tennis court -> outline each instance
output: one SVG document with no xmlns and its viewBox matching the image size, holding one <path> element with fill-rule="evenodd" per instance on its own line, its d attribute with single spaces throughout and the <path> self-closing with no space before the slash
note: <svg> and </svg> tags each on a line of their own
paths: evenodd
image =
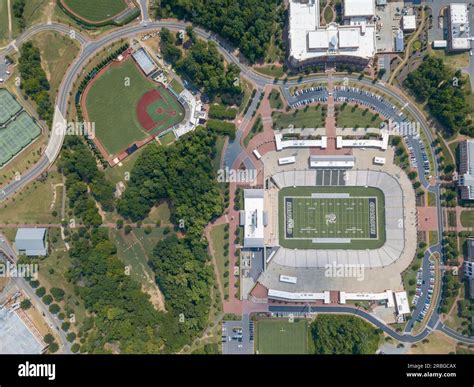
<svg viewBox="0 0 474 387">
<path fill-rule="evenodd" d="M 22 109 L 21 105 L 18 103 L 8 90 L 4 89 L 0 89 L 0 126 L 4 124 L 8 121 L 17 113 Z"/>
<path fill-rule="evenodd" d="M 4 165 L 41 134 L 41 130 L 31 117 L 25 112 L 22 112 L 13 120 L 9 122 L 6 128 L 0 128 L 0 168 Z"/>
<path fill-rule="evenodd" d="M 355 187 L 299 187 L 295 188 L 286 188 L 280 191 L 280 199 L 282 216 L 280 244 L 290 243 L 291 247 L 310 248 L 321 248 L 320 244 L 328 245 L 332 244 L 339 248 L 353 248 L 356 242 L 360 248 L 368 248 L 382 239 L 384 223 L 380 215 L 383 211 L 383 195 L 381 191 L 375 188 Z"/>
<path fill-rule="evenodd" d="M 308 325 L 306 320 L 295 320 L 293 323 L 288 320 L 259 320 L 256 324 L 256 348 L 259 354 L 307 354 L 308 342 Z"/>
</svg>

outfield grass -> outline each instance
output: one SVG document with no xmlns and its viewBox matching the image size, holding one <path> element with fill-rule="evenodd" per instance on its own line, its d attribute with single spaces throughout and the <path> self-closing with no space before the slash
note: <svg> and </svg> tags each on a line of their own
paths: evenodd
<svg viewBox="0 0 474 387">
<path fill-rule="evenodd" d="M 380 116 L 369 111 L 365 111 L 365 109 L 353 107 L 347 105 L 343 108 L 341 104 L 338 109 L 336 120 L 336 126 L 339 128 L 352 128 L 357 127 L 364 128 L 368 127 L 375 128 L 379 128 L 381 123 L 383 122 Z"/>
<path fill-rule="evenodd" d="M 469 211 L 465 210 L 461 212 L 461 223 L 463 227 L 474 227 L 474 211 Z"/>
<path fill-rule="evenodd" d="M 67 7 L 78 17 L 87 21 L 98 22 L 107 20 L 112 18 L 128 8 L 125 0 L 103 0 L 99 1 L 95 0 L 61 0 L 63 4 Z"/>
<path fill-rule="evenodd" d="M 89 120 L 96 124 L 96 136 L 108 153 L 114 155 L 124 150 L 131 144 L 156 134 L 165 129 L 161 125 L 148 132 L 140 126 L 137 116 L 137 105 L 143 94 L 153 89 L 158 89 L 165 98 L 171 98 L 166 90 L 145 78 L 135 64 L 132 59 L 128 59 L 120 65 L 111 67 L 97 79 L 91 87 L 86 99 L 86 107 Z M 182 108 L 176 100 L 177 109 Z M 174 118 L 178 119 L 179 114 Z M 129 81 L 128 86 L 125 81 Z"/>
<path fill-rule="evenodd" d="M 287 320 L 275 320 L 259 320 L 256 324 L 256 349 L 259 354 L 308 354 L 308 325 L 306 320 L 301 320 L 291 323 Z"/>
<path fill-rule="evenodd" d="M 279 191 L 279 243 L 284 247 L 306 249 L 373 249 L 381 247 L 385 242 L 385 229 L 384 196 L 381 190 L 375 188 L 355 187 L 287 187 Z M 350 198 L 312 198 L 311 194 L 334 194 L 338 193 L 349 194 Z M 375 225 L 370 221 L 369 200 L 376 204 L 375 211 Z M 334 239 L 334 242 L 324 241 L 313 242 L 313 238 Z M 350 243 L 342 243 L 337 241 L 338 238 L 350 239 Z M 371 224 L 376 228 L 375 232 L 371 231 Z M 292 219 L 287 218 L 290 213 Z M 291 224 L 292 228 L 287 227 Z"/>
<path fill-rule="evenodd" d="M 325 127 L 325 115 L 321 106 L 308 106 L 307 108 L 296 110 L 292 113 L 288 113 L 274 112 L 272 115 L 272 119 L 276 129 L 281 129 L 288 128 L 291 124 L 296 128 L 318 128 Z"/>
</svg>

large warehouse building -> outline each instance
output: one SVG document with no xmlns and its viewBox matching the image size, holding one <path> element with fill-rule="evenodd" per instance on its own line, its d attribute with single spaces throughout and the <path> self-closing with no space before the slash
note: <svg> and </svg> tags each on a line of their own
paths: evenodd
<svg viewBox="0 0 474 387">
<path fill-rule="evenodd" d="M 320 15 L 319 0 L 291 0 L 289 10 L 290 64 L 296 68 L 302 68 L 313 65 L 332 64 L 342 63 L 366 66 L 376 53 L 376 28 L 372 21 L 375 10 L 374 0 L 344 0 L 344 24 L 330 23 L 326 26 L 320 26 Z"/>
</svg>

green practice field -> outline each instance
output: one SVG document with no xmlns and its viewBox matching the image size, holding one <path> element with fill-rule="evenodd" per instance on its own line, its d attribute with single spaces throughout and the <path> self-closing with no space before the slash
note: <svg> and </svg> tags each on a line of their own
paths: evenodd
<svg viewBox="0 0 474 387">
<path fill-rule="evenodd" d="M 384 200 L 383 192 L 375 188 L 354 187 L 298 187 L 282 189 L 279 194 L 280 245 L 289 248 L 314 249 L 358 249 L 379 248 L 385 241 Z"/>
<path fill-rule="evenodd" d="M 67 8 L 79 18 L 85 20 L 85 21 L 98 22 L 104 21 L 113 18 L 128 8 L 126 0 L 61 0 L 64 6 Z"/>
<path fill-rule="evenodd" d="M 307 354 L 308 342 L 308 326 L 306 320 L 301 320 L 291 323 L 287 320 L 259 320 L 256 324 L 256 349 L 259 354 Z"/>
<path fill-rule="evenodd" d="M 144 77 L 132 59 L 129 58 L 119 65 L 113 65 L 95 79 L 86 97 L 85 104 L 88 120 L 95 123 L 96 136 L 109 155 L 116 155 L 137 141 L 142 141 L 152 135 L 156 135 L 182 121 L 184 117 L 184 109 L 174 97 L 163 87 Z M 150 127 L 144 128 L 138 116 L 138 106 L 144 95 L 154 91 L 163 98 L 153 102 L 147 108 L 153 109 L 153 104 L 155 109 L 149 112 L 149 120 Z M 168 115 L 170 108 L 177 113 L 173 116 Z"/>
</svg>

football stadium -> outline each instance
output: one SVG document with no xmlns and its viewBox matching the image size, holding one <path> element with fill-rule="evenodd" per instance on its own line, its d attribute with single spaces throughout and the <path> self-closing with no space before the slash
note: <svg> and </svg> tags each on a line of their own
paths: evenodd
<svg viewBox="0 0 474 387">
<path fill-rule="evenodd" d="M 354 187 L 347 187 L 343 189 L 332 187 L 287 187 L 279 191 L 279 205 L 280 245 L 287 248 L 318 249 L 344 248 L 359 249 L 376 248 L 381 246 L 385 242 L 384 197 L 382 192 L 377 188 Z"/>
</svg>

